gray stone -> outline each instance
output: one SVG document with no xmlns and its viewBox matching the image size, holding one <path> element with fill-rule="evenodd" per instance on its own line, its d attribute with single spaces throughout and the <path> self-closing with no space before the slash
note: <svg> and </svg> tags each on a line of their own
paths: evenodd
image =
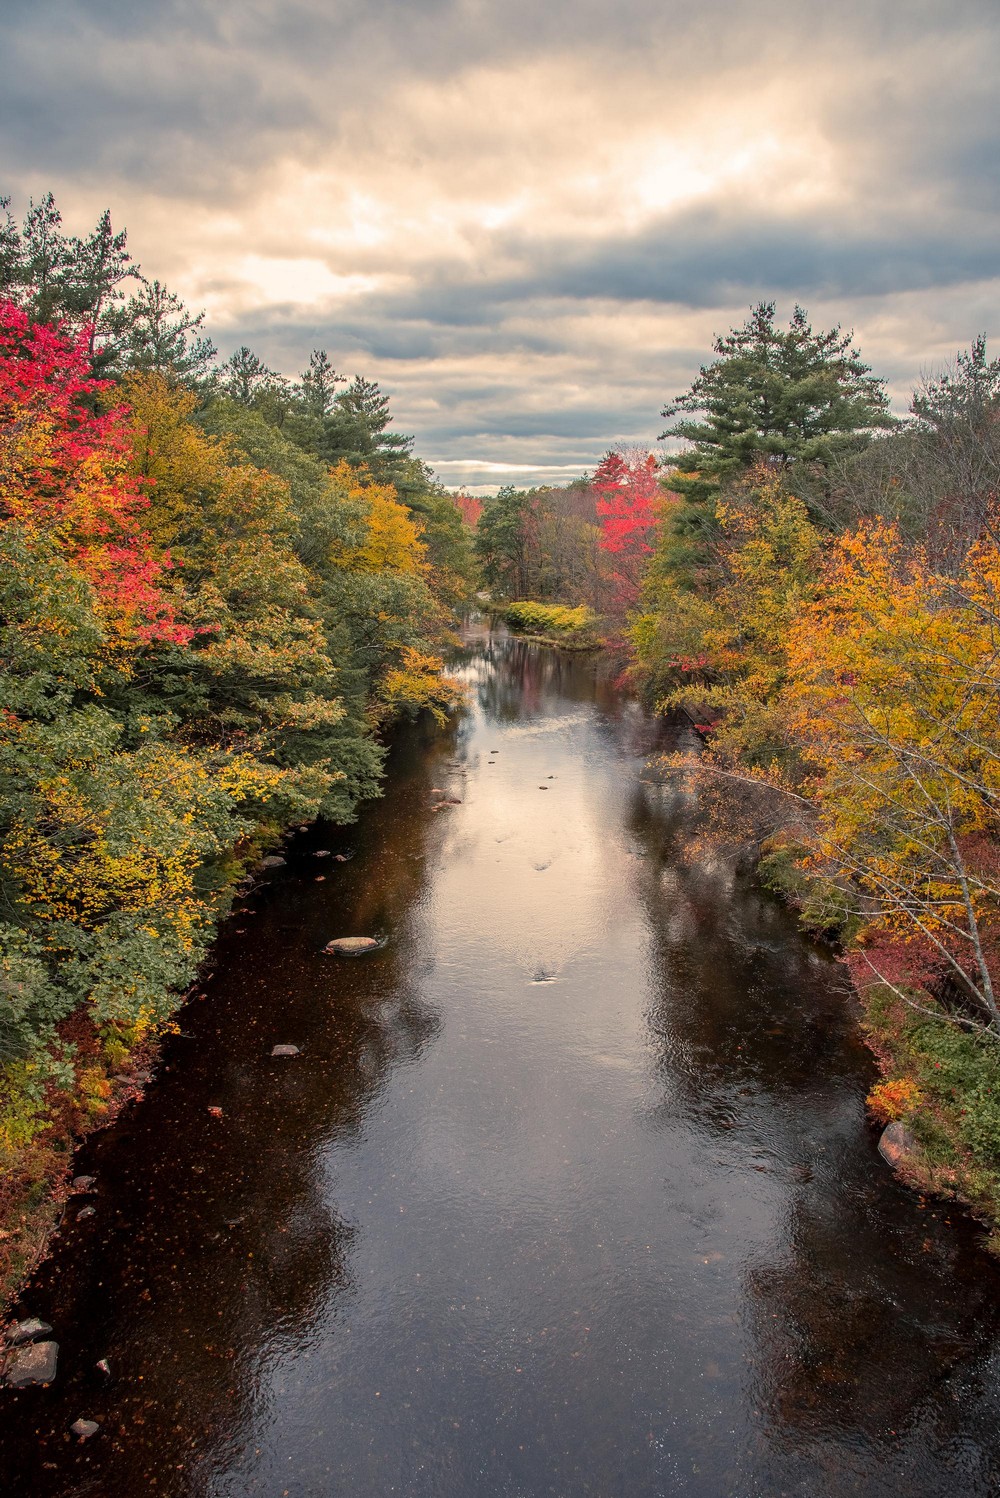
<svg viewBox="0 0 1000 1498">
<path fill-rule="evenodd" d="M 77 1216 L 78 1221 L 87 1219 L 95 1215 L 95 1207 L 88 1205 L 81 1209 Z"/>
<path fill-rule="evenodd" d="M 323 950 L 328 954 L 346 956 L 357 956 L 376 950 L 381 944 L 378 939 L 371 937 L 343 937 L 331 940 Z"/>
<path fill-rule="evenodd" d="M 885 1128 L 879 1140 L 878 1146 L 880 1154 L 894 1168 L 904 1164 L 918 1152 L 918 1145 L 914 1136 L 907 1126 L 899 1121 L 893 1121 Z"/>
<path fill-rule="evenodd" d="M 107 1359 L 101 1358 L 95 1365 L 96 1369 L 104 1375 L 110 1377 L 111 1372 L 109 1363 Z"/>
<path fill-rule="evenodd" d="M 279 1044 L 274 1046 L 271 1053 L 272 1057 L 293 1057 L 300 1054 L 299 1048 L 291 1044 Z"/>
<path fill-rule="evenodd" d="M 92 1190 L 96 1184 L 96 1178 L 91 1175 L 81 1175 L 74 1178 L 72 1182 L 72 1190 L 80 1192 L 88 1192 Z"/>
<path fill-rule="evenodd" d="M 331 850 L 323 849 L 314 851 L 313 857 L 320 858 L 329 857 Z"/>
<path fill-rule="evenodd" d="M 53 1327 L 37 1318 L 29 1318 L 15 1324 L 7 1338 L 9 1345 L 18 1346 L 39 1340 L 52 1332 Z"/>
<path fill-rule="evenodd" d="M 83 1441 L 97 1434 L 100 1428 L 99 1423 L 95 1421 L 81 1418 L 79 1418 L 70 1425 L 70 1432 Z"/>
<path fill-rule="evenodd" d="M 53 1382 L 56 1374 L 58 1351 L 58 1344 L 53 1341 L 31 1342 L 13 1351 L 7 1363 L 5 1378 L 8 1385 L 15 1388 L 25 1387 L 32 1384 Z"/>
<path fill-rule="evenodd" d="M 263 858 L 261 861 L 261 867 L 265 869 L 277 868 L 285 866 L 286 861 L 282 856 L 272 855 Z"/>
</svg>

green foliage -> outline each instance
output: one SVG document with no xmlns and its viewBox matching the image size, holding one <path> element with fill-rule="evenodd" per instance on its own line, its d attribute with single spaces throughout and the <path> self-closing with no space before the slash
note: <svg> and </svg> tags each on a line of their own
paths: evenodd
<svg viewBox="0 0 1000 1498">
<path fill-rule="evenodd" d="M 775 303 L 762 303 L 753 308 L 746 324 L 715 340 L 716 360 L 703 368 L 689 390 L 663 409 L 666 417 L 684 414 L 663 436 L 679 437 L 694 445 L 689 466 L 724 478 L 763 459 L 779 464 L 828 465 L 836 454 L 863 445 L 871 428 L 890 425 L 884 380 L 874 377 L 853 346 L 853 336 L 836 329 L 814 333 L 802 308 L 796 306 L 787 332 L 775 327 Z"/>
</svg>

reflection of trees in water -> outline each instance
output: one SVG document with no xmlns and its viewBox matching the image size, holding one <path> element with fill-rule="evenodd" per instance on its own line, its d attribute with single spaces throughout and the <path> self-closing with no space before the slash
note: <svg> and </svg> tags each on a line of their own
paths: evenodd
<svg viewBox="0 0 1000 1498">
<path fill-rule="evenodd" d="M 635 791 L 626 827 L 645 856 L 635 862 L 634 885 L 646 912 L 658 982 L 646 1022 L 660 1050 L 662 1075 L 703 1121 L 710 1124 L 716 1112 L 729 1121 L 742 1088 L 784 1102 L 809 1092 L 813 1109 L 822 1108 L 821 1090 L 839 1107 L 845 1076 L 856 1086 L 866 1065 L 837 965 L 800 936 L 793 915 L 735 871 L 729 860 L 706 849 L 701 856 L 687 856 L 697 830 L 689 799 L 667 788 L 639 784 Z"/>
<path fill-rule="evenodd" d="M 771 1439 L 783 1450 L 805 1450 L 817 1435 L 847 1435 L 853 1440 L 900 1441 L 919 1428 L 920 1452 L 940 1453 L 951 1440 L 981 1440 L 983 1458 L 1000 1481 L 1000 1452 L 995 1427 L 995 1372 L 986 1374 L 986 1364 L 996 1359 L 1000 1274 L 984 1257 L 965 1224 L 946 1226 L 928 1215 L 923 1240 L 913 1228 L 914 1203 L 902 1199 L 901 1190 L 871 1176 L 869 1162 L 856 1161 L 861 1168 L 818 1193 L 800 1193 L 791 1210 L 787 1254 L 780 1262 L 760 1261 L 747 1274 L 744 1285 L 752 1342 L 753 1397 L 768 1419 Z M 900 1491 L 939 1493 L 939 1479 L 928 1473 L 929 1487 L 901 1484 Z"/>
<path fill-rule="evenodd" d="M 284 1347 L 306 1344 L 319 1317 L 341 1316 L 351 1297 L 351 1252 L 355 1229 L 339 1217 L 326 1181 L 328 1149 L 360 1133 L 394 1066 L 412 1060 L 432 1039 L 440 1022 L 413 989 L 409 974 L 428 840 L 439 834 L 428 808 L 429 768 L 423 755 L 404 755 L 399 783 L 360 828 L 358 857 L 345 870 L 344 921 L 363 921 L 373 880 L 394 939 L 376 959 L 351 963 L 319 958 L 314 941 L 304 948 L 300 906 L 321 899 L 312 883 L 254 896 L 261 913 L 238 952 L 223 949 L 211 1003 L 193 1004 L 181 1015 L 186 1037 L 173 1043 L 164 1084 L 119 1129 L 91 1143 L 86 1165 L 100 1180 L 94 1239 L 82 1232 L 37 1275 L 24 1304 L 53 1324 L 61 1344 L 60 1377 L 50 1390 L 29 1390 L 8 1407 L 0 1463 L 14 1490 L 39 1496 L 89 1492 L 132 1498 L 156 1479 L 155 1493 L 202 1493 L 250 1435 L 267 1368 Z M 101 1437 L 84 1446 L 65 1442 L 65 1429 L 81 1414 L 103 1421 Z M 268 1061 L 278 1013 L 279 1039 L 293 1038 L 303 1053 L 292 1061 Z M 108 1357 L 114 1379 L 106 1385 L 93 1370 L 99 1357 Z"/>
<path fill-rule="evenodd" d="M 933 1425 L 933 1448 L 969 1429 L 969 1409 L 952 1396 L 952 1371 L 974 1385 L 997 1337 L 1000 1275 L 980 1251 L 967 1223 L 945 1224 L 884 1174 L 864 1125 L 862 1099 L 871 1068 L 838 967 L 799 935 L 792 915 L 719 858 L 682 856 L 695 830 L 691 803 L 667 789 L 637 786 L 627 827 L 646 856 L 637 862 L 633 880 L 648 913 L 657 984 L 647 1019 L 663 1084 L 662 1118 L 692 1118 L 710 1137 L 746 1140 L 746 1168 L 769 1171 L 783 1201 L 782 1248 L 746 1271 L 743 1287 L 754 1405 L 769 1418 L 765 1461 L 791 1459 L 815 1436 L 882 1439 L 919 1418 Z M 830 1472 L 831 1493 L 855 1491 Z M 983 1428 L 987 1446 L 996 1443 L 992 1428 Z"/>
<path fill-rule="evenodd" d="M 505 638 L 475 649 L 471 654 L 478 703 L 488 723 L 512 723 L 538 715 L 548 708 L 565 712 L 567 702 L 593 703 L 595 666 L 594 659 L 515 639 Z"/>
</svg>

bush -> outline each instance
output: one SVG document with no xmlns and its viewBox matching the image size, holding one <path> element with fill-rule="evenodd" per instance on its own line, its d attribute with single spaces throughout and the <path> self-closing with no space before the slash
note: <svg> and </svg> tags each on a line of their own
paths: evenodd
<svg viewBox="0 0 1000 1498">
<path fill-rule="evenodd" d="M 574 645 L 596 645 L 598 641 L 595 630 L 598 617 L 585 605 L 574 607 L 530 601 L 517 601 L 507 605 L 504 614 L 505 621 L 512 630 Z"/>
</svg>

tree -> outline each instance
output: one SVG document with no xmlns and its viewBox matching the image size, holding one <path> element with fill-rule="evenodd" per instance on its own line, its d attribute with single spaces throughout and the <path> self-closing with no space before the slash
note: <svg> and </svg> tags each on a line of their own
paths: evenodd
<svg viewBox="0 0 1000 1498">
<path fill-rule="evenodd" d="M 722 478 L 763 459 L 784 468 L 792 464 L 828 466 L 834 455 L 863 446 L 873 429 L 892 425 L 884 382 L 862 360 L 851 335 L 838 328 L 814 333 L 803 308 L 796 306 L 787 331 L 775 328 L 775 303 L 758 303 L 743 326 L 715 339 L 716 360 L 703 368 L 689 390 L 663 408 L 664 417 L 685 413 L 662 437 L 680 437 L 694 446 L 680 466 Z"/>
<path fill-rule="evenodd" d="M 275 396 L 282 397 L 286 393 L 287 383 L 284 378 L 264 364 L 245 344 L 237 349 L 220 368 L 220 385 L 225 394 L 233 401 L 248 408 L 257 408 L 264 402 L 272 403 Z"/>
<path fill-rule="evenodd" d="M 1000 548 L 989 538 L 972 547 L 959 577 L 937 573 L 922 552 L 906 548 L 897 528 L 874 521 L 839 540 L 829 559 L 819 596 L 795 627 L 790 638 L 791 696 L 796 731 L 815 770 L 819 816 L 813 843 L 813 871 L 837 887 L 862 924 L 855 967 L 892 990 L 904 1003 L 920 1007 L 919 989 L 959 1012 L 965 1022 L 1000 1034 L 1000 660 Z"/>
<path fill-rule="evenodd" d="M 525 598 L 530 596 L 529 563 L 531 548 L 530 530 L 534 519 L 533 494 L 506 486 L 501 488 L 493 501 L 486 504 L 477 529 L 474 546 L 483 582 L 496 598 Z"/>
<path fill-rule="evenodd" d="M 216 355 L 215 346 L 203 332 L 204 312 L 192 316 L 177 295 L 171 292 L 157 279 L 150 281 L 142 276 L 139 291 L 123 306 L 115 309 L 108 320 L 113 352 L 108 356 L 118 376 L 131 372 L 146 372 L 162 376 L 175 383 L 196 383 L 205 377 Z"/>
<path fill-rule="evenodd" d="M 121 638 L 137 632 L 142 638 L 187 639 L 190 633 L 176 623 L 162 587 L 170 558 L 156 555 L 141 521 L 149 498 L 129 471 L 130 446 L 127 414 L 119 407 L 98 415 L 93 408 L 110 386 L 91 377 L 86 333 L 73 340 L 58 330 L 31 322 L 27 313 L 11 303 L 0 303 L 0 502 L 3 520 L 29 534 L 40 532 L 51 537 L 71 567 L 92 588 L 108 628 Z"/>
<path fill-rule="evenodd" d="M 602 611 L 621 625 L 638 603 L 642 579 L 648 559 L 652 553 L 657 504 L 661 496 L 655 457 L 647 451 L 617 451 L 608 452 L 594 474 L 593 487 L 596 497 L 596 510 L 601 526 L 601 547 L 609 556 L 611 565 L 602 600 Z"/>
<path fill-rule="evenodd" d="M 345 382 L 346 376 L 337 374 L 325 350 L 313 350 L 308 367 L 302 374 L 296 392 L 307 415 L 322 423 L 331 413 L 337 394 L 337 386 Z"/>
<path fill-rule="evenodd" d="M 831 490 L 824 517 L 834 529 L 851 529 L 863 520 L 875 518 L 898 524 L 905 538 L 926 543 L 937 564 L 946 570 L 960 570 L 969 547 L 977 541 L 991 520 L 993 502 L 1000 491 L 1000 360 L 988 360 L 985 337 L 980 336 L 938 377 L 925 380 L 913 395 L 910 409 L 914 419 L 892 434 L 873 442 L 864 452 L 839 461 L 831 470 Z"/>
<path fill-rule="evenodd" d="M 114 231 L 109 210 L 105 210 L 92 233 L 83 239 L 63 234 L 61 215 L 50 192 L 38 203 L 31 202 L 22 227 L 18 226 L 9 212 L 9 199 L 0 199 L 5 221 L 0 228 L 0 294 L 17 303 L 37 322 L 63 321 L 75 331 L 86 329 L 90 359 L 96 373 L 102 372 L 112 359 L 114 315 L 123 298 L 122 283 L 139 274 L 127 249 L 127 234 Z"/>
<path fill-rule="evenodd" d="M 415 478 L 407 467 L 414 438 L 387 430 L 392 420 L 389 410 L 389 399 L 375 382 L 356 375 L 349 385 L 335 397 L 332 408 L 325 421 L 320 455 L 332 466 L 345 459 L 353 467 L 366 467 L 376 482 L 395 483 L 402 477 Z"/>
</svg>

